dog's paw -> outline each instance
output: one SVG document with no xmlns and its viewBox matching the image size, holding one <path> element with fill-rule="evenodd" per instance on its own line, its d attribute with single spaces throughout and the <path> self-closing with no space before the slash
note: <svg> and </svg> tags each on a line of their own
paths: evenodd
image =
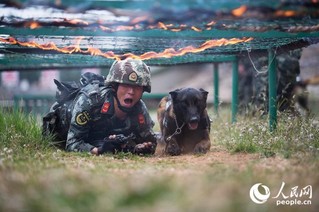
<svg viewBox="0 0 319 212">
<path fill-rule="evenodd" d="M 153 155 L 158 156 L 163 156 L 165 153 L 166 143 L 167 142 L 163 141 L 164 140 L 160 138 L 158 139 L 157 140 L 157 144 L 155 152 L 155 154 Z"/>
<path fill-rule="evenodd" d="M 170 155 L 174 156 L 179 155 L 181 154 L 181 150 L 176 141 L 171 141 L 167 144 L 166 151 L 169 155 Z"/>
<path fill-rule="evenodd" d="M 206 154 L 208 152 L 209 148 L 207 145 L 205 145 L 197 144 L 194 149 L 194 153 L 197 154 Z"/>
</svg>

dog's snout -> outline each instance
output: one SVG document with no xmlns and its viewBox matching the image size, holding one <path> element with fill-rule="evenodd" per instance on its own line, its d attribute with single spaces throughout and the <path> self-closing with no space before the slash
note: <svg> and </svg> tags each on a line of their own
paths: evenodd
<svg viewBox="0 0 319 212">
<path fill-rule="evenodd" d="M 199 118 L 195 116 L 194 116 L 190 118 L 190 123 L 193 123 L 198 122 Z"/>
<path fill-rule="evenodd" d="M 199 117 L 194 115 L 190 117 L 188 124 L 188 128 L 191 130 L 196 130 L 198 128 L 199 122 Z"/>
</svg>

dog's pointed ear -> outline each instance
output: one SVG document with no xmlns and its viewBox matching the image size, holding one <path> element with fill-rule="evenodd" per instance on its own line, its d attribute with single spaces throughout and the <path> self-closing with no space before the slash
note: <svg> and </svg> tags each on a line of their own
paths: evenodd
<svg viewBox="0 0 319 212">
<path fill-rule="evenodd" d="M 170 94 L 172 99 L 176 99 L 177 95 L 180 90 L 181 89 L 177 89 L 173 91 L 170 91 L 169 94 Z"/>
<path fill-rule="evenodd" d="M 202 93 L 203 97 L 205 100 L 206 102 L 207 98 L 209 92 L 201 88 L 199 89 Z"/>
</svg>

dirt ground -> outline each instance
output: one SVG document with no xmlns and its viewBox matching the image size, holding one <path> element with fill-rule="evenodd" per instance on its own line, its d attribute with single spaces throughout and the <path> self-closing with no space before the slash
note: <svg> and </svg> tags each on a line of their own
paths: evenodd
<svg viewBox="0 0 319 212">
<path fill-rule="evenodd" d="M 242 169 L 246 167 L 246 165 L 255 160 L 259 159 L 259 154 L 248 154 L 242 153 L 232 154 L 221 148 L 222 147 L 213 146 L 210 151 L 206 154 L 201 156 L 191 154 L 176 156 L 170 156 L 156 157 L 150 158 L 150 162 L 156 163 L 162 160 L 168 160 L 174 163 L 179 164 L 187 164 L 190 166 L 187 168 L 194 170 L 201 170 L 205 172 L 205 169 L 211 167 L 212 164 L 223 164 L 235 168 Z"/>
<path fill-rule="evenodd" d="M 231 153 L 222 147 L 214 145 L 207 154 L 197 155 L 190 154 L 178 156 L 151 156 L 147 157 L 114 155 L 92 156 L 86 156 L 57 151 L 53 153 L 54 161 L 39 160 L 33 161 L 39 164 L 30 164 L 31 170 L 27 167 L 11 168 L 0 170 L 0 197 L 4 200 L 2 209 L 13 211 L 20 211 L 24 208 L 28 208 L 32 211 L 50 207 L 47 211 L 59 211 L 78 207 L 72 204 L 82 198 L 86 203 L 85 207 L 90 211 L 93 207 L 96 211 L 169 211 L 173 212 L 186 211 L 287 211 L 317 211 L 319 205 L 316 201 L 319 195 L 319 175 L 318 171 L 319 165 L 317 160 L 308 159 L 302 156 L 288 159 L 277 156 L 266 158 L 259 154 L 239 153 Z M 280 193 L 280 189 L 284 182 L 284 188 L 281 193 L 287 196 L 287 200 L 292 201 L 291 194 L 297 186 L 297 192 L 309 185 L 312 187 L 311 205 L 305 206 L 278 206 L 275 196 Z M 266 203 L 261 205 L 254 203 L 249 196 L 251 187 L 257 183 L 261 183 L 270 189 L 270 197 Z M 40 153 L 36 153 L 35 158 L 42 157 Z M 284 200 L 281 194 L 277 199 Z M 304 200 L 298 196 L 297 200 Z M 80 211 L 85 211 L 82 207 Z"/>
</svg>

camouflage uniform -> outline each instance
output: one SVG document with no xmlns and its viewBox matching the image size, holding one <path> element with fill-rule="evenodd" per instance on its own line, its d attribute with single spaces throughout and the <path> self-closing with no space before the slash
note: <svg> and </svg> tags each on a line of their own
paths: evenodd
<svg viewBox="0 0 319 212">
<path fill-rule="evenodd" d="M 144 142 L 152 142 L 154 148 L 150 149 L 150 153 L 154 153 L 156 144 L 156 138 L 152 129 L 154 124 L 142 99 L 130 110 L 125 120 L 120 120 L 115 116 L 114 99 L 116 99 L 116 91 L 111 84 L 115 84 L 122 83 L 143 86 L 145 91 L 150 92 L 151 90 L 149 69 L 145 64 L 140 61 L 132 60 L 122 62 L 115 62 L 111 68 L 106 80 L 109 85 L 90 84 L 83 88 L 75 100 L 72 109 L 72 116 L 66 144 L 66 150 L 71 151 L 90 151 L 95 147 L 99 147 L 105 142 L 102 140 L 110 135 L 122 134 L 127 135 L 134 133 L 136 138 L 129 142 L 127 146 L 123 149 L 118 149 L 118 151 L 133 151 L 135 145 Z"/>
</svg>

